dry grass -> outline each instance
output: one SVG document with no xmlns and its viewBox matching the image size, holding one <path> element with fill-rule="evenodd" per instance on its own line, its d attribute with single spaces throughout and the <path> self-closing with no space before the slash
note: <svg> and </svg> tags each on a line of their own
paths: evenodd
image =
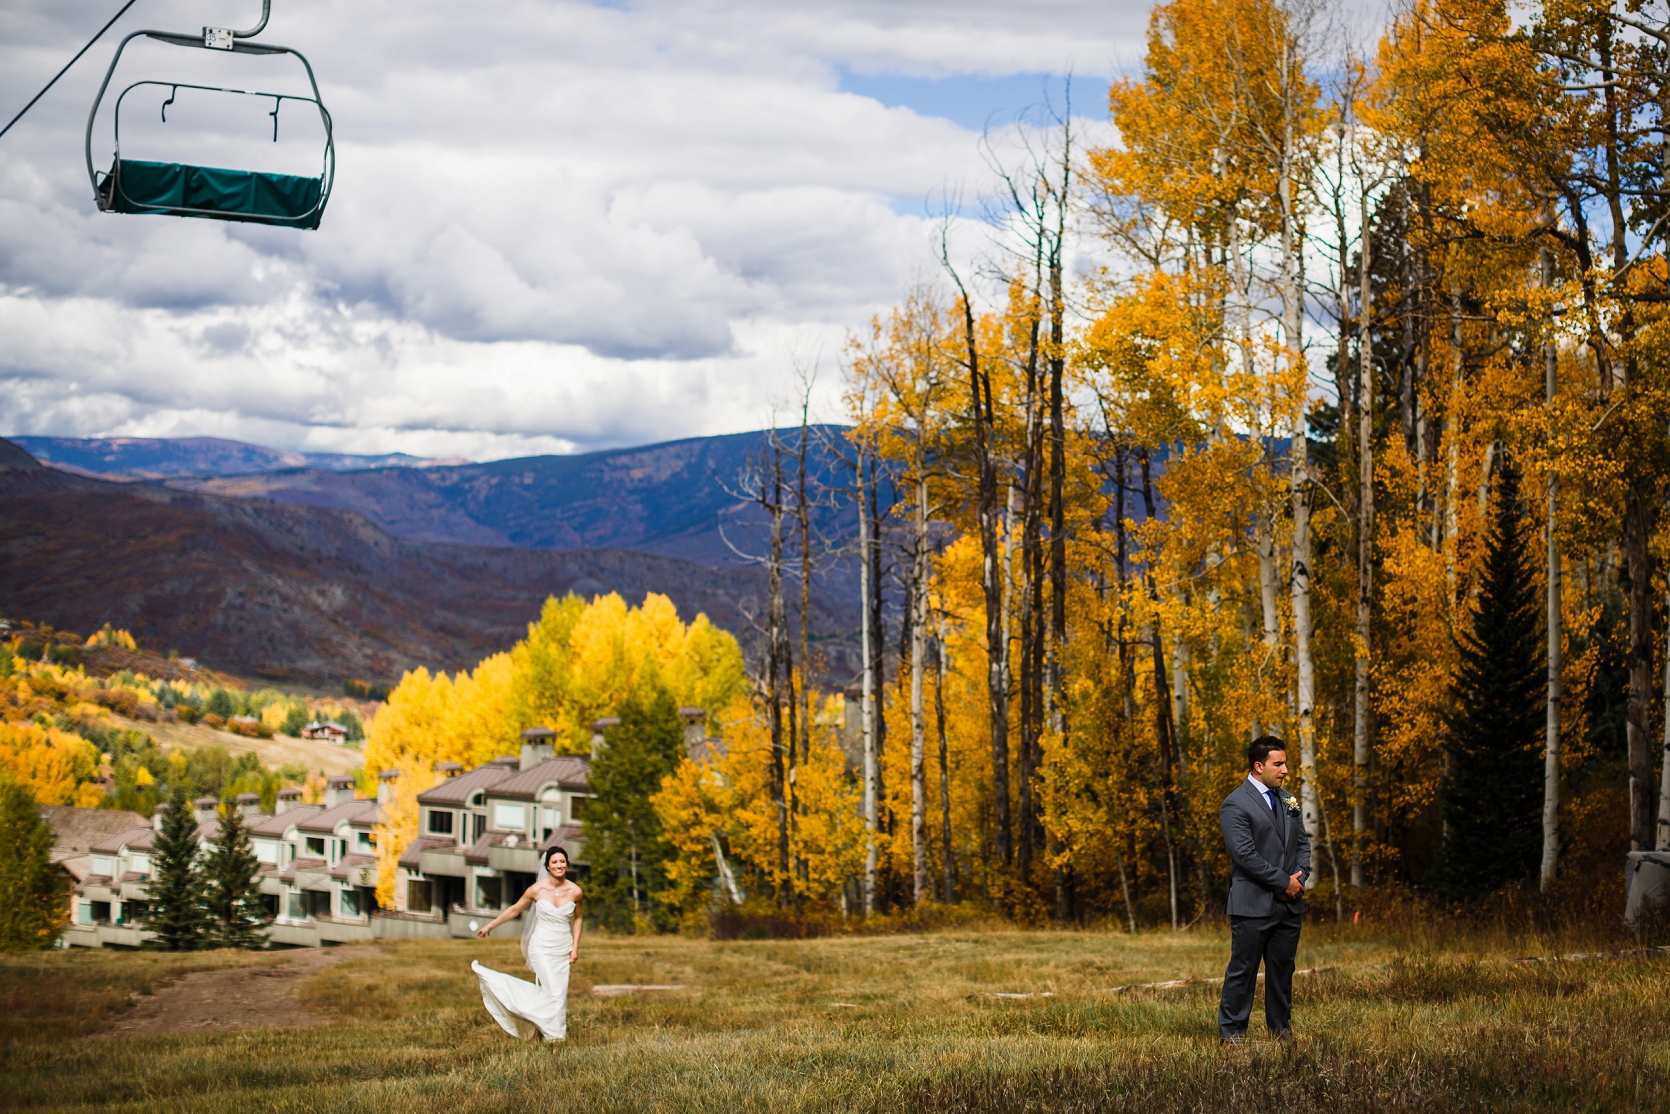
<svg viewBox="0 0 1670 1114">
<path fill-rule="evenodd" d="M 161 971 L 151 956 L 49 955 L 0 965 L 6 1003 L 25 1003 L 42 1025 L 7 1028 L 5 1104 L 68 1111 L 101 1104 L 190 1111 L 526 1111 L 582 1107 L 589 1111 L 1103 1111 L 1664 1110 L 1670 1090 L 1670 958 L 1648 956 L 1543 964 L 1506 963 L 1513 956 L 1581 947 L 1583 940 L 1537 941 L 1496 934 L 1433 949 L 1414 939 L 1332 927 L 1306 930 L 1299 964 L 1334 969 L 1302 981 L 1297 991 L 1297 1042 L 1220 1049 L 1215 1038 L 1215 986 L 1109 994 L 1114 985 L 1221 975 L 1226 943 L 1222 934 L 947 931 L 916 936 L 724 942 L 672 938 L 589 937 L 576 992 L 596 983 L 687 984 L 688 991 L 624 998 L 573 998 L 569 1042 L 554 1047 L 517 1044 L 488 1021 L 466 964 L 473 958 L 521 974 L 514 941 L 399 943 L 387 958 L 347 961 L 303 987 L 308 1001 L 340 1018 L 324 1028 L 94 1042 L 73 1039 L 121 1004 L 128 987 Z M 53 1017 L 47 997 L 88 1016 L 72 1024 Z M 44 978 L 63 990 L 36 994 Z"/>
</svg>

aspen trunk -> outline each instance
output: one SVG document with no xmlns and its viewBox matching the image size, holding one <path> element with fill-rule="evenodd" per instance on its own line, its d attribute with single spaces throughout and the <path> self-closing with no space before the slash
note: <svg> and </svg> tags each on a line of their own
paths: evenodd
<svg viewBox="0 0 1670 1114">
<path fill-rule="evenodd" d="M 767 681 L 772 758 L 771 769 L 773 806 L 776 812 L 779 880 L 776 887 L 778 904 L 785 905 L 792 891 L 790 863 L 788 783 L 784 751 L 792 744 L 792 736 L 785 738 L 785 710 L 792 702 L 792 694 L 784 694 L 783 679 L 792 674 L 792 664 L 785 659 L 789 645 L 783 589 L 783 479 L 780 442 L 775 428 L 772 432 L 772 471 L 770 477 L 762 477 L 762 502 L 766 502 L 771 522 L 770 549 L 768 572 L 769 616 Z M 765 491 L 769 486 L 769 502 Z"/>
<path fill-rule="evenodd" d="M 910 698 L 912 738 L 911 742 L 912 842 L 914 903 L 919 904 L 932 897 L 928 879 L 926 809 L 924 697 L 924 660 L 926 648 L 928 586 L 928 482 L 924 473 L 925 461 L 919 461 L 916 485 L 914 547 L 912 566 L 912 609 Z"/>
<path fill-rule="evenodd" d="M 1458 588 L 1457 551 L 1459 531 L 1458 493 L 1459 487 L 1459 460 L 1462 423 L 1460 413 L 1464 362 L 1462 346 L 1461 298 L 1459 284 L 1452 278 L 1450 287 L 1451 347 L 1451 381 L 1443 428 L 1443 437 L 1446 443 L 1446 464 L 1443 518 L 1443 548 L 1448 601 L 1453 627 Z"/>
<path fill-rule="evenodd" d="M 1629 679 L 1626 725 L 1629 783 L 1630 843 L 1633 851 L 1652 850 L 1654 843 L 1654 820 L 1651 752 L 1647 737 L 1650 718 L 1652 657 L 1649 536 L 1648 507 L 1635 482 L 1626 488 L 1624 511 L 1624 538 L 1629 570 Z"/>
<path fill-rule="evenodd" d="M 943 900 L 948 904 L 955 902 L 949 772 L 944 695 L 947 673 L 945 636 L 943 616 L 936 616 L 935 658 L 937 675 L 936 680 L 935 703 L 940 792 L 943 889 Z"/>
<path fill-rule="evenodd" d="M 1375 511 L 1373 417 L 1373 386 L 1371 240 L 1369 233 L 1368 196 L 1366 191 L 1359 194 L 1362 233 L 1359 266 L 1358 342 L 1359 348 L 1358 421 L 1359 467 L 1358 576 L 1356 610 L 1357 645 L 1354 666 L 1353 715 L 1353 795 L 1350 885 L 1359 888 L 1365 884 L 1364 853 L 1369 827 L 1369 795 L 1372 752 L 1370 689 Z"/>
<path fill-rule="evenodd" d="M 1544 792 L 1542 820 L 1543 841 L 1539 877 L 1540 890 L 1547 894 L 1556 876 L 1559 843 L 1560 759 L 1562 712 L 1562 640 L 1561 571 L 1557 532 L 1559 477 L 1557 470 L 1551 470 L 1548 477 L 1546 517 L 1546 597 L 1547 683 L 1545 737 Z M 1545 395 L 1551 421 L 1557 392 L 1558 355 L 1556 343 L 1551 336 L 1544 346 Z M 1549 249 L 1540 252 L 1544 287 L 1552 286 L 1553 262 Z"/>
<path fill-rule="evenodd" d="M 1665 665 L 1665 709 L 1664 740 L 1660 756 L 1661 764 L 1659 803 L 1657 821 L 1656 850 L 1663 851 L 1670 850 L 1670 645 L 1667 645 Z M 1666 605 L 1670 612 L 1670 586 L 1667 586 Z"/>
<path fill-rule="evenodd" d="M 858 501 L 860 530 L 861 660 L 861 717 L 863 748 L 863 805 L 866 834 L 866 848 L 863 884 L 863 905 L 866 918 L 874 913 L 878 851 L 877 837 L 878 817 L 878 761 L 872 711 L 877 698 L 871 633 L 870 532 L 866 472 L 869 454 L 867 446 L 861 443 L 858 458 Z"/>
<path fill-rule="evenodd" d="M 1320 838 L 1315 769 L 1316 756 L 1313 711 L 1315 695 L 1315 667 L 1312 653 L 1310 503 L 1311 498 L 1306 413 L 1308 374 L 1299 375 L 1290 457 L 1290 489 L 1293 519 L 1292 558 L 1292 595 L 1298 687 L 1296 709 L 1300 739 L 1302 820 L 1313 844 Z M 1288 371 L 1304 368 L 1302 319 L 1301 236 L 1293 182 L 1298 154 L 1292 110 L 1285 112 L 1278 194 L 1281 208 L 1283 329 Z M 1291 98 L 1296 75 L 1288 72 L 1283 79 L 1283 92 Z M 1292 67 L 1291 46 L 1283 54 Z"/>
<path fill-rule="evenodd" d="M 978 474 L 977 510 L 982 546 L 982 580 L 988 661 L 987 687 L 993 775 L 992 794 L 993 849 L 996 858 L 1005 868 L 1013 862 L 1008 787 L 1008 737 L 1007 638 L 1004 609 L 1004 578 L 999 563 L 996 467 L 990 442 L 993 402 L 989 376 L 982 372 L 972 300 L 942 249 L 941 260 L 961 293 L 966 361 L 964 365 L 969 375 L 970 409 Z"/>
</svg>

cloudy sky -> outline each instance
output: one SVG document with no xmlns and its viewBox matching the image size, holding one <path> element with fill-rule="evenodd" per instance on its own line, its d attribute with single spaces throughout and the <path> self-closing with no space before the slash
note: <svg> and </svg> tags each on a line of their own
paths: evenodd
<svg viewBox="0 0 1670 1114">
<path fill-rule="evenodd" d="M 934 198 L 959 192 L 970 211 L 990 184 L 978 141 L 986 123 L 1005 124 L 1073 72 L 1075 112 L 1102 119 L 1108 78 L 1138 63 L 1147 11 L 1140 1 L 873 0 L 577 3 L 278 0 L 264 40 L 296 47 L 309 56 L 336 126 L 339 176 L 320 231 L 97 213 L 82 156 L 87 111 L 122 34 L 254 23 L 256 0 L 141 0 L 0 144 L 0 434 L 226 436 L 287 448 L 496 458 L 525 452 L 572 451 L 760 427 L 792 394 L 793 367 L 821 361 L 826 408 L 833 402 L 840 339 L 933 270 Z M 286 105 L 274 144 L 268 102 L 179 91 L 166 125 L 158 112 L 169 90 L 143 85 L 128 94 L 121 113 L 123 156 L 317 174 L 323 131 L 302 106 Z M 0 12 L 0 116 L 11 116 L 120 5 L 120 0 L 10 0 Z M 293 60 L 230 56 L 135 40 L 112 84 L 112 94 L 138 80 L 188 81 L 275 92 L 305 92 L 305 77 Z M 114 150 L 108 101 L 93 132 L 93 163 L 106 170 Z M 960 251 L 978 253 L 988 238 L 972 219 L 956 230 Z"/>
<path fill-rule="evenodd" d="M 878 0 L 576 3 L 278 0 L 263 40 L 299 47 L 313 64 L 337 132 L 337 186 L 318 232 L 96 212 L 82 154 L 86 115 L 120 36 L 141 28 L 246 27 L 260 10 L 255 0 L 141 0 L 0 143 L 0 433 L 72 436 L 225 436 L 284 447 L 485 458 L 631 444 L 759 427 L 792 396 L 793 367 L 822 361 L 825 406 L 832 406 L 841 338 L 934 269 L 934 199 L 952 191 L 971 211 L 990 180 L 979 150 L 980 129 L 1008 123 L 1074 72 L 1075 115 L 1104 118 L 1108 77 L 1139 59 L 1147 5 L 1137 2 Z M 168 90 L 141 85 L 122 104 L 123 156 L 317 174 L 323 131 L 302 105 L 286 105 L 275 145 L 268 102 L 179 91 L 166 125 L 158 112 Z M 0 109 L 10 117 L 120 5 L 120 0 L 13 0 L 0 10 Z M 275 92 L 307 92 L 301 67 L 287 58 L 243 58 L 134 40 L 112 85 L 112 95 L 139 80 L 179 80 Z M 114 146 L 108 99 L 94 130 L 94 164 L 107 170 Z M 971 220 L 956 232 L 961 252 L 983 251 L 985 231 Z"/>
</svg>

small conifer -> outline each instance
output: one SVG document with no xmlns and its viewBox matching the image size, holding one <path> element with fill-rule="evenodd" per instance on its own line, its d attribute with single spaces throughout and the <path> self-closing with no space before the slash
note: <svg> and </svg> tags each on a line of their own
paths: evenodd
<svg viewBox="0 0 1670 1114">
<path fill-rule="evenodd" d="M 198 856 L 197 827 L 184 786 L 176 781 L 154 843 L 147 926 L 155 935 L 154 946 L 170 950 L 193 950 L 203 945 L 205 932 L 204 890 Z"/>
<path fill-rule="evenodd" d="M 1452 682 L 1450 710 L 1446 717 L 1449 765 L 1440 796 L 1447 831 L 1437 869 L 1431 879 L 1437 889 L 1455 896 L 1486 892 L 1536 876 L 1541 843 L 1542 749 L 1545 721 L 1546 663 L 1543 648 L 1540 592 L 1527 545 L 1527 523 L 1516 469 L 1507 461 L 1502 468 L 1471 630 L 1460 637 L 1460 662 Z"/>
<path fill-rule="evenodd" d="M 236 805 L 225 807 L 216 844 L 208 856 L 203 868 L 209 924 L 208 937 L 217 947 L 263 948 L 267 942 L 259 927 L 261 909 L 259 883 L 259 862 L 255 856 L 248 826 Z"/>
<path fill-rule="evenodd" d="M 0 950 L 17 951 L 51 947 L 67 918 L 65 903 L 70 876 L 50 859 L 55 837 L 28 788 L 5 776 L 0 776 Z"/>
</svg>

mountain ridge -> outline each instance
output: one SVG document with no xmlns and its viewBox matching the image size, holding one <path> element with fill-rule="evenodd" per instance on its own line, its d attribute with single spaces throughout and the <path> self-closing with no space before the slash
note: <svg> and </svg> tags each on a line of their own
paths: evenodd
<svg viewBox="0 0 1670 1114">
<path fill-rule="evenodd" d="M 765 613 L 765 574 L 756 567 L 717 569 L 675 557 L 607 546 L 558 551 L 414 541 L 391 535 L 366 516 L 353 511 L 93 479 L 40 465 L 19 447 L 0 439 L 0 609 L 69 630 L 94 630 L 106 622 L 128 629 L 145 644 L 176 648 L 219 668 L 280 679 L 330 683 L 352 676 L 388 681 L 415 667 L 455 670 L 508 647 L 523 634 L 549 595 L 619 593 L 635 604 L 650 590 L 668 595 L 686 619 L 701 611 L 753 651 L 760 641 L 756 618 Z M 830 679 L 843 684 L 856 662 L 856 608 L 821 588 L 815 591 L 811 628 Z"/>
</svg>

